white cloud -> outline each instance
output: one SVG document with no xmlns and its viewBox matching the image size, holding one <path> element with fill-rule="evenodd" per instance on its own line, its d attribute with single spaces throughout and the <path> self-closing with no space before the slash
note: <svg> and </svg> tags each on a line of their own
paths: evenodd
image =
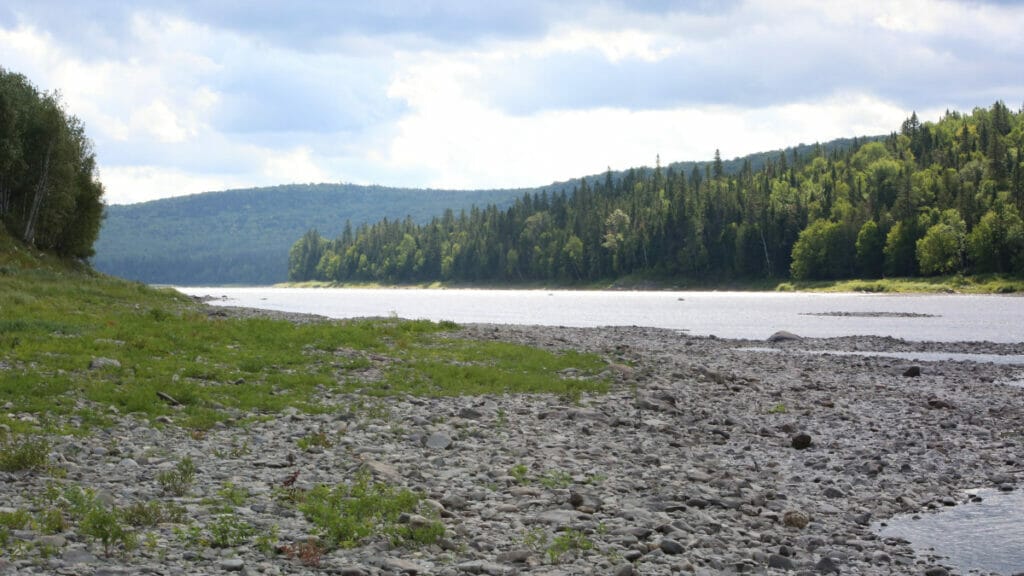
<svg viewBox="0 0 1024 576">
<path fill-rule="evenodd" d="M 117 12 L 120 18 L 103 18 L 106 4 L 82 0 L 74 14 L 84 35 L 67 34 L 72 25 L 42 8 L 6 29 L 0 23 L 0 66 L 23 73 L 44 90 L 59 88 L 70 112 L 81 118 L 95 143 L 109 202 L 117 203 L 234 187 L 317 181 L 349 181 L 390 185 L 476 188 L 536 185 L 634 165 L 710 158 L 717 147 L 726 157 L 839 137 L 890 132 L 915 108 L 922 119 L 935 119 L 942 110 L 986 105 L 998 97 L 1015 106 L 1024 87 L 1011 65 L 1024 56 L 1024 6 L 941 0 L 781 0 L 709 4 L 671 3 L 663 10 L 639 10 L 626 3 L 578 3 L 563 9 L 544 2 L 496 18 L 490 8 L 474 4 L 460 14 L 457 5 L 414 19 L 406 3 L 393 6 L 407 17 L 398 27 L 372 10 L 340 27 L 310 26 L 317 39 L 291 38 L 309 23 L 294 17 L 277 32 L 273 5 L 239 13 L 204 3 L 182 9 L 141 2 Z M 318 5 L 318 17 L 345 16 L 345 3 Z M 481 26 L 455 38 L 449 32 L 466 25 Z"/>
<path fill-rule="evenodd" d="M 225 174 L 221 175 L 208 175 L 191 173 L 176 169 L 157 166 L 138 165 L 134 166 L 108 166 L 101 169 L 101 178 L 107 192 L 105 196 L 108 204 L 128 204 L 181 195 L 243 187 L 251 185 L 245 176 Z"/>
<path fill-rule="evenodd" d="M 330 180 L 328 174 L 320 168 L 317 162 L 313 157 L 313 151 L 308 147 L 303 146 L 289 151 L 264 151 L 264 156 L 262 174 L 271 181 L 282 184 L 295 183 L 311 183 L 324 182 Z"/>
</svg>

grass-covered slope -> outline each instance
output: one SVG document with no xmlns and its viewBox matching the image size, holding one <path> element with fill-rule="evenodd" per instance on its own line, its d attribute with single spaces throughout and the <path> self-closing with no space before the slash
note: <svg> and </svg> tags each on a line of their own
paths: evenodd
<svg viewBox="0 0 1024 576">
<path fill-rule="evenodd" d="M 197 429 L 293 407 L 309 411 L 319 410 L 318 394 L 325 391 L 360 392 L 374 396 L 403 393 L 442 395 L 515 392 L 554 392 L 571 394 L 604 388 L 600 380 L 563 380 L 557 372 L 570 367 L 592 374 L 603 366 L 599 358 L 572 354 L 556 355 L 510 344 L 470 342 L 444 334 L 457 328 L 452 324 L 397 320 L 298 323 L 264 318 L 224 318 L 179 293 L 106 276 L 34 251 L 0 233 L 0 403 L 7 406 L 0 420 L 11 433 L 72 430 L 104 422 L 110 414 L 137 412 L 151 419 L 168 415 L 176 423 Z M 380 377 L 370 382 L 361 377 L 372 366 Z"/>
<path fill-rule="evenodd" d="M 384 218 L 399 219 L 409 217 L 420 223 L 450 208 L 455 210 L 472 205 L 507 204 L 523 192 L 514 190 L 456 191 L 391 188 L 342 184 L 310 184 L 204 193 L 137 204 L 108 206 L 92 263 L 101 272 L 148 283 L 182 285 L 247 284 L 270 284 L 286 281 L 288 252 L 293 243 L 308 229 L 314 228 L 330 239 L 340 233 L 348 220 L 354 226 Z"/>
</svg>

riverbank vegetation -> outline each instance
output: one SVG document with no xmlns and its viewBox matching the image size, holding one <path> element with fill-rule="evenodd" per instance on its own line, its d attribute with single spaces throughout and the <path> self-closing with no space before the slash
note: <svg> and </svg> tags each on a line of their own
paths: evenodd
<svg viewBox="0 0 1024 576">
<path fill-rule="evenodd" d="M 164 415 L 180 425 L 200 429 L 261 413 L 272 414 L 289 407 L 315 412 L 319 410 L 318 395 L 329 391 L 358 392 L 373 396 L 398 394 L 447 395 L 490 393 L 547 392 L 570 395 L 604 390 L 607 384 L 600 378 L 562 378 L 559 372 L 572 368 L 592 377 L 605 367 L 600 359 L 591 355 L 551 354 L 522 346 L 464 341 L 452 336 L 455 324 L 393 319 L 300 323 L 264 318 L 226 318 L 179 293 L 101 275 L 71 260 L 48 255 L 0 232 L 0 392 L 0 403 L 7 404 L 0 423 L 15 433 L 41 429 L 85 429 L 104 423 L 110 414 L 134 412 L 152 420 Z M 357 375 L 369 369 L 378 374 L 375 386 L 369 386 Z"/>
<path fill-rule="evenodd" d="M 26 244 L 73 258 L 91 257 L 103 216 L 103 188 L 97 177 L 97 167 L 91 144 L 80 121 L 66 112 L 58 95 L 54 93 L 42 93 L 22 75 L 9 72 L 0 66 L 0 223 L 11 234 L 23 240 Z"/>
<path fill-rule="evenodd" d="M 342 282 L 415 283 L 419 282 L 496 283 L 545 282 L 574 286 L 643 274 L 676 283 L 723 283 L 767 280 L 776 282 L 978 274 L 1024 275 L 1024 116 L 999 103 L 964 114 L 948 111 L 940 121 L 921 123 L 914 114 L 890 137 L 833 148 L 813 147 L 805 154 L 782 154 L 757 169 L 748 161 L 730 174 L 717 153 L 714 161 L 686 172 L 670 168 L 636 169 L 615 177 L 610 170 L 604 179 L 582 179 L 571 192 L 525 194 L 508 209 L 489 206 L 445 213 L 422 226 L 407 218 L 345 228 L 337 239 L 326 239 L 311 229 L 291 249 L 289 275 L 293 281 L 320 280 Z"/>
</svg>

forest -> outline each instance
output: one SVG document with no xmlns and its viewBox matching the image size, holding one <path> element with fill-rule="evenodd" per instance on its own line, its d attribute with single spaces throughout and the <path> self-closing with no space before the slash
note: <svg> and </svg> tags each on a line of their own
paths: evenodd
<svg viewBox="0 0 1024 576">
<path fill-rule="evenodd" d="M 490 205 L 447 211 L 422 225 L 410 219 L 386 219 L 356 226 L 347 223 L 338 238 L 325 238 L 312 229 L 296 241 L 289 253 L 289 276 L 292 281 L 411 283 L 435 281 L 483 283 L 550 282 L 570 285 L 639 275 L 668 280 L 694 279 L 706 283 L 759 279 L 842 279 L 990 273 L 1024 275 L 1024 157 L 1024 115 L 1001 102 L 966 113 L 948 111 L 936 122 L 920 122 L 915 112 L 887 137 L 850 141 L 844 146 L 802 146 L 755 164 L 749 159 L 729 171 L 717 150 L 713 161 L 681 169 L 676 166 L 636 169 L 578 180 L 572 187 L 523 194 L 509 207 Z"/>
<path fill-rule="evenodd" d="M 84 259 L 90 257 L 103 219 L 103 188 L 97 177 L 95 156 L 82 124 L 76 117 L 67 114 L 57 94 L 41 92 L 23 75 L 10 72 L 0 67 L 0 221 L 11 236 L 21 239 L 26 244 L 70 258 Z"/>
<path fill-rule="evenodd" d="M 149 283 L 181 285 L 270 284 L 287 281 L 289 248 L 308 227 L 334 234 L 341 231 L 346 220 L 360 223 L 409 215 L 415 222 L 427 222 L 446 207 L 460 207 L 488 203 L 507 207 L 521 192 L 513 190 L 466 191 L 407 189 L 347 184 L 323 183 L 319 184 L 294 184 L 203 193 L 162 199 L 137 204 L 108 206 L 92 264 L 104 273 Z"/>
</svg>

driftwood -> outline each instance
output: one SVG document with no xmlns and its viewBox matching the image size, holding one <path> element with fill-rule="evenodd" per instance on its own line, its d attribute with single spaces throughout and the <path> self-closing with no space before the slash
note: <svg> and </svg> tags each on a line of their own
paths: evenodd
<svg viewBox="0 0 1024 576">
<path fill-rule="evenodd" d="M 161 391 L 157 391 L 156 394 L 158 397 L 173 406 L 180 406 L 181 403 L 169 395 Z"/>
</svg>

